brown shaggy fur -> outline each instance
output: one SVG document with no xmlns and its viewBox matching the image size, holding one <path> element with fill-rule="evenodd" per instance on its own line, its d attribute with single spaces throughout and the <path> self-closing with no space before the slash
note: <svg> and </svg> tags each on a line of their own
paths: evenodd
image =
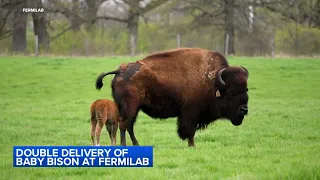
<svg viewBox="0 0 320 180">
<path fill-rule="evenodd" d="M 119 119 L 119 112 L 116 103 L 110 100 L 106 99 L 101 99 L 94 101 L 91 105 L 90 109 L 91 119 L 91 133 L 92 145 L 100 145 L 100 139 L 101 131 L 104 125 L 106 124 L 106 128 L 109 134 L 110 139 L 112 145 L 116 145 L 116 135 L 118 127 Z M 96 143 L 95 140 L 95 136 L 96 138 Z"/>
<path fill-rule="evenodd" d="M 156 118 L 165 119 L 171 117 L 177 117 L 177 130 L 179 137 L 183 140 L 187 138 L 189 146 L 194 146 L 194 137 L 195 133 L 198 129 L 202 129 L 212 122 L 218 119 L 229 119 L 233 125 L 237 126 L 241 124 L 244 117 L 247 113 L 247 105 L 248 101 L 247 86 L 248 70 L 243 67 L 233 67 L 229 66 L 227 61 L 220 53 L 198 48 L 182 48 L 169 51 L 153 54 L 135 62 L 120 65 L 119 69 L 108 73 L 103 73 L 98 76 L 96 83 L 96 88 L 101 89 L 103 85 L 102 78 L 109 74 L 115 74 L 112 84 L 112 94 L 115 101 L 118 105 L 121 117 L 124 118 L 128 132 L 134 145 L 139 145 L 134 133 L 133 128 L 138 112 L 141 110 L 151 117 Z M 121 130 L 121 144 L 125 146 L 125 130 Z M 220 97 L 215 97 L 217 93 Z M 219 77 L 219 71 L 221 72 Z"/>
</svg>

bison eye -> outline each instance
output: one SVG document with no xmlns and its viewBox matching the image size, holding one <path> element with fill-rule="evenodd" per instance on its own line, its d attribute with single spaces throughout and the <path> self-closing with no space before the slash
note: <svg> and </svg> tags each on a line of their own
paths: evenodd
<svg viewBox="0 0 320 180">
<path fill-rule="evenodd" d="M 248 88 L 247 87 L 246 92 L 248 92 Z"/>
</svg>

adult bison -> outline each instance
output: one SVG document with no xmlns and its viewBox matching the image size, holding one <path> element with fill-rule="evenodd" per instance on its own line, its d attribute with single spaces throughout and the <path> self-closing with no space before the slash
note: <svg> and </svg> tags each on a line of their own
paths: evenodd
<svg viewBox="0 0 320 180">
<path fill-rule="evenodd" d="M 119 107 L 120 115 L 126 121 L 120 123 L 121 141 L 121 145 L 126 145 L 125 136 L 126 128 L 132 140 L 133 145 L 139 145 L 134 133 L 134 125 L 139 109 L 153 118 L 165 119 L 171 117 L 178 117 L 177 122 L 177 130 L 179 137 L 183 140 L 188 139 L 188 146 L 194 146 L 194 135 L 197 130 L 206 128 L 208 124 L 218 119 L 228 119 L 236 126 L 241 125 L 244 118 L 248 111 L 248 105 L 247 84 L 248 72 L 246 68 L 229 66 L 227 61 L 220 53 L 198 48 L 183 48 L 154 54 L 132 63 L 123 64 L 115 71 L 100 74 L 96 81 L 96 87 L 99 91 L 103 87 L 102 79 L 109 74 L 116 74 L 112 81 L 112 96 Z"/>
</svg>

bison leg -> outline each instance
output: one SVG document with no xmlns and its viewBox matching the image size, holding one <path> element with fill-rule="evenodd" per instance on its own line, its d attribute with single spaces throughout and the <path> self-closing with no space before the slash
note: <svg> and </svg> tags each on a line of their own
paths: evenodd
<svg viewBox="0 0 320 180">
<path fill-rule="evenodd" d="M 119 126 L 120 128 L 120 132 L 121 144 L 122 146 L 126 146 L 126 139 L 125 135 L 126 133 L 126 124 L 124 120 L 122 119 L 124 118 L 120 118 Z"/>
<path fill-rule="evenodd" d="M 99 146 L 100 146 L 100 141 L 101 131 L 104 125 L 104 124 L 101 120 L 99 121 L 98 119 L 98 123 L 97 123 L 95 135 L 96 135 L 96 142 L 97 140 L 96 145 Z"/>
<path fill-rule="evenodd" d="M 121 106 L 123 111 L 122 110 L 121 118 L 122 116 L 125 120 L 125 123 L 126 129 L 128 132 L 132 141 L 133 145 L 138 146 L 139 144 L 135 136 L 134 131 L 134 123 L 135 123 L 138 111 L 138 103 L 134 98 L 130 98 L 123 102 Z"/>
<path fill-rule="evenodd" d="M 122 146 L 126 146 L 126 136 L 125 138 L 126 130 L 127 130 L 129 134 L 132 141 L 133 145 L 139 145 L 134 133 L 134 129 L 133 127 L 136 120 L 137 112 L 136 108 L 131 109 L 125 108 L 128 106 L 124 105 L 122 106 L 123 112 L 122 110 L 121 116 L 124 118 L 121 118 L 120 123 L 120 130 L 121 144 Z M 136 113 L 133 113 L 134 112 Z"/>
<path fill-rule="evenodd" d="M 95 133 L 97 122 L 96 120 L 92 119 L 91 120 L 91 135 L 92 145 L 95 145 Z"/>
<path fill-rule="evenodd" d="M 188 146 L 190 147 L 194 147 L 195 146 L 194 143 L 194 137 L 195 131 L 192 136 L 188 138 Z"/>
<path fill-rule="evenodd" d="M 107 120 L 106 127 L 107 130 L 109 135 L 110 141 L 111 139 L 111 144 L 113 144 L 112 131 L 113 126 L 112 128 L 112 122 L 109 122 L 112 120 Z"/>
<path fill-rule="evenodd" d="M 126 130 L 127 130 L 129 134 L 132 141 L 133 145 L 139 145 L 137 140 L 134 134 L 133 126 L 135 121 L 136 121 L 136 117 L 139 110 L 139 92 L 137 88 L 133 86 L 128 85 L 124 87 L 122 86 L 118 86 L 120 87 L 114 89 L 113 94 L 113 96 L 115 100 L 118 105 L 118 107 L 120 114 L 121 119 L 120 120 L 120 127 L 121 143 L 124 147 L 126 145 L 126 141 L 125 134 Z"/>
<path fill-rule="evenodd" d="M 184 139 L 188 138 L 188 146 L 193 147 L 194 145 L 194 137 L 196 130 L 196 125 L 197 117 L 194 112 L 195 111 L 188 110 L 184 112 L 178 118 L 178 127 L 177 131 L 179 136 L 182 140 L 186 140 Z"/>
<path fill-rule="evenodd" d="M 106 126 L 106 128 L 108 132 L 111 142 L 112 145 L 116 145 L 116 135 L 117 129 L 118 127 L 116 122 L 110 120 L 106 121 L 108 122 Z"/>
<path fill-rule="evenodd" d="M 117 121 L 113 123 L 112 126 L 112 132 L 111 135 L 112 133 L 113 145 L 116 145 L 116 136 L 118 128 L 118 122 Z"/>
<path fill-rule="evenodd" d="M 99 146 L 100 146 L 100 140 L 101 132 L 107 120 L 107 112 L 105 111 L 103 112 L 96 112 L 96 118 L 97 122 L 95 131 L 96 141 L 96 145 Z"/>
<path fill-rule="evenodd" d="M 127 129 L 133 144 L 133 145 L 138 146 L 139 146 L 139 144 L 135 136 L 134 131 L 134 124 L 136 120 L 136 116 L 133 117 L 127 120 Z"/>
</svg>

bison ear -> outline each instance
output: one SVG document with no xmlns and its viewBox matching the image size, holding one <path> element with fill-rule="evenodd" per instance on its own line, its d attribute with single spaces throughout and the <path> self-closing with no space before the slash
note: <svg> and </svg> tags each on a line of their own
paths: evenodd
<svg viewBox="0 0 320 180">
<path fill-rule="evenodd" d="M 249 72 L 248 71 L 245 67 L 241 66 L 241 68 L 244 68 L 242 69 L 246 72 L 246 76 L 247 78 L 249 76 Z"/>
</svg>

